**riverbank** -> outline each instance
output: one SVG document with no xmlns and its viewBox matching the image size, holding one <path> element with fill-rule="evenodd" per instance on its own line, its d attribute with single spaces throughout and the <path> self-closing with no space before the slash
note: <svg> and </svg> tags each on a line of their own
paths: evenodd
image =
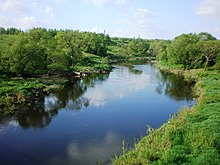
<svg viewBox="0 0 220 165">
<path fill-rule="evenodd" d="M 195 89 L 195 93 L 197 96 L 197 104 L 190 109 L 186 107 L 180 110 L 178 114 L 173 116 L 169 121 L 156 130 L 149 128 L 148 131 L 148 135 L 142 139 L 139 143 L 134 146 L 134 148 L 125 153 L 124 151 L 120 157 L 116 157 L 113 163 L 116 164 L 184 164 L 219 164 L 220 160 L 220 110 L 220 75 L 219 70 L 210 69 L 206 71 L 202 70 L 189 70 L 185 71 L 175 66 L 171 67 L 163 64 L 156 64 L 162 70 L 163 70 L 184 76 L 188 80 L 192 80 L 196 82 Z"/>
<path fill-rule="evenodd" d="M 67 81 L 67 77 L 76 77 L 85 76 L 91 74 L 104 74 L 110 72 L 112 68 L 109 63 L 107 58 L 102 58 L 98 56 L 92 54 L 84 53 L 84 58 L 75 66 L 74 71 L 49 72 L 49 74 L 41 75 L 32 75 L 34 76 L 29 75 L 29 78 L 25 77 L 17 77 L 1 76 L 0 79 L 1 80 L 0 85 L 0 118 L 12 114 L 22 105 L 36 99 L 41 96 L 46 95 L 55 90 L 61 90 L 64 86 Z"/>
<path fill-rule="evenodd" d="M 26 78 L 18 77 L 9 78 L 5 78 L 1 77 L 0 90 L 0 118 L 9 115 L 13 114 L 16 110 L 18 110 L 20 106 L 24 104 L 32 101 L 35 100 L 44 95 L 48 95 L 50 92 L 62 89 L 67 81 L 69 80 L 65 79 L 61 79 L 56 77 Z"/>
</svg>

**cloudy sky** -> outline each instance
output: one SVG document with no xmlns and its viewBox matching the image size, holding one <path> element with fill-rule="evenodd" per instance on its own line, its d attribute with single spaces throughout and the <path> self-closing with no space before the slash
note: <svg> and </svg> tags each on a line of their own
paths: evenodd
<svg viewBox="0 0 220 165">
<path fill-rule="evenodd" d="M 185 33 L 195 32 L 197 33 L 205 31 L 210 33 L 220 39 L 220 0 L 0 0 L 0 26 L 5 28 L 12 27 L 20 28 L 26 30 L 35 27 L 40 27 L 62 29 L 71 29 L 83 31 L 104 32 L 104 29 L 110 36 L 127 37 L 139 37 L 149 39 L 159 38 L 166 39 L 172 39 L 176 36 Z"/>
</svg>

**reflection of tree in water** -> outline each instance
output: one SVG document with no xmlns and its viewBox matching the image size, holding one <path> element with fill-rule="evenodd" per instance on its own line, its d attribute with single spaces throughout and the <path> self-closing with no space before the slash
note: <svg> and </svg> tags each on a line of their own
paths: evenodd
<svg viewBox="0 0 220 165">
<path fill-rule="evenodd" d="M 63 108 L 70 110 L 77 110 L 77 111 L 82 109 L 82 107 L 88 107 L 89 105 L 89 100 L 82 96 L 87 91 L 87 87 L 94 87 L 96 83 L 100 83 L 108 78 L 108 75 L 93 75 L 91 76 L 83 77 L 82 79 L 78 79 L 74 78 L 70 79 L 69 81 L 64 88 L 64 89 L 59 92 L 50 94 L 49 96 L 44 96 L 39 98 L 38 100 L 34 101 L 29 105 L 27 105 L 23 107 L 16 113 L 16 117 L 19 124 L 21 126 L 24 128 L 41 128 L 47 126 L 51 121 L 53 117 L 57 115 L 59 110 Z"/>
<path fill-rule="evenodd" d="M 102 74 L 96 75 L 98 74 L 92 74 L 92 75 L 84 77 L 82 79 L 83 84 L 87 86 L 88 87 L 94 87 L 96 83 L 97 84 L 103 83 L 103 81 L 107 80 L 109 76 L 109 74 Z"/>
<path fill-rule="evenodd" d="M 178 101 L 183 99 L 190 100 L 192 99 L 192 90 L 193 82 L 186 81 L 185 82 L 183 78 L 177 75 L 165 72 L 166 71 L 160 71 L 160 74 L 157 75 L 157 77 L 159 80 L 158 87 L 157 85 L 156 91 L 161 94 L 162 94 L 164 90 L 165 95 L 166 95 Z"/>
<path fill-rule="evenodd" d="M 56 109 L 54 109 L 50 111 L 45 111 L 44 106 L 44 97 L 42 97 L 38 100 L 33 102 L 31 105 L 22 107 L 15 115 L 18 122 L 20 126 L 21 126 L 24 128 L 31 128 L 29 127 L 38 128 L 42 128 L 48 125 L 51 121 L 52 117 L 58 114 L 58 110 Z"/>
</svg>

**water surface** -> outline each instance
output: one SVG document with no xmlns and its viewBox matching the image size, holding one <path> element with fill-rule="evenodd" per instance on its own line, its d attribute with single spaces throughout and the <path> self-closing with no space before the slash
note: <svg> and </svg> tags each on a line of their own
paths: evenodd
<svg viewBox="0 0 220 165">
<path fill-rule="evenodd" d="M 150 64 L 144 65 L 136 65 L 132 68 L 121 66 L 116 66 L 110 74 L 88 76 L 81 79 L 71 79 L 62 91 L 43 97 L 24 107 L 16 113 L 13 117 L 4 119 L 0 121 L 0 161 L 2 165 L 9 165 L 13 164 L 20 165 L 57 165 L 61 164 L 70 165 L 76 164 L 78 165 L 97 164 L 97 162 L 102 162 L 102 164 L 109 164 L 110 160 L 116 153 L 120 153 L 123 139 L 132 146 L 134 139 L 145 135 L 147 126 L 155 128 L 159 127 L 168 120 L 170 116 L 178 111 L 180 107 L 192 105 L 191 88 L 191 83 L 183 81 L 180 77 L 160 71 Z"/>
</svg>

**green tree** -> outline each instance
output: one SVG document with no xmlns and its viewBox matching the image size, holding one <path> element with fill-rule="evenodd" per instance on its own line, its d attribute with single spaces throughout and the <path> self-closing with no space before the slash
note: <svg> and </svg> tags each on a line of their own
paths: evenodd
<svg viewBox="0 0 220 165">
<path fill-rule="evenodd" d="M 21 31 L 22 33 L 22 30 L 12 27 L 6 29 L 6 34 L 11 35 L 16 35 L 20 33 Z"/>
<path fill-rule="evenodd" d="M 10 63 L 10 71 L 14 73 L 23 75 L 30 74 L 41 74 L 45 72 L 46 68 L 46 56 L 45 49 L 39 45 L 33 40 L 30 40 L 29 36 L 25 34 L 19 34 L 16 40 L 10 48 L 10 55 L 9 59 Z"/>
<path fill-rule="evenodd" d="M 147 55 L 147 52 L 149 48 L 149 45 L 148 41 L 144 40 L 140 38 L 136 38 L 138 39 L 132 39 L 129 43 L 128 45 L 129 53 L 130 54 L 134 56 L 143 56 Z"/>
<path fill-rule="evenodd" d="M 107 49 L 108 43 L 109 45 L 111 41 L 110 40 L 110 39 L 108 35 L 101 34 L 103 33 L 98 34 L 89 32 L 86 32 L 82 34 L 83 36 L 83 50 L 88 53 L 94 54 L 99 56 L 104 57 L 107 55 Z"/>
<path fill-rule="evenodd" d="M 190 69 L 196 67 L 196 65 L 201 58 L 198 54 L 199 54 L 199 50 L 197 46 L 197 43 L 199 40 L 198 36 L 195 34 L 189 33 L 191 34 L 183 34 L 175 38 L 168 48 L 167 49 L 167 54 L 168 62 L 170 62 L 172 64 L 182 64 L 185 69 Z"/>
<path fill-rule="evenodd" d="M 199 39 L 200 41 L 204 40 L 202 41 L 207 40 L 205 41 L 210 40 L 216 40 L 216 38 L 210 34 L 206 32 L 202 32 L 198 34 Z"/>
<path fill-rule="evenodd" d="M 82 51 L 81 44 L 82 40 L 81 35 L 78 31 L 67 30 L 63 32 L 58 32 L 55 38 L 57 41 L 57 51 L 62 58 L 63 55 L 63 62 L 67 65 L 67 69 L 73 69 L 76 64 L 82 59 Z"/>
<path fill-rule="evenodd" d="M 148 52 L 149 55 L 157 58 L 157 60 L 162 61 L 167 61 L 167 48 L 168 46 L 171 42 L 168 40 L 153 40 L 149 42 L 151 43 L 150 44 Z"/>
<path fill-rule="evenodd" d="M 216 62 L 217 64 L 219 59 L 220 53 L 220 41 L 218 40 L 202 40 L 204 41 L 200 41 L 198 44 L 199 47 L 201 52 L 201 56 L 203 60 L 204 61 L 202 61 L 205 71 L 208 66 L 212 66 L 216 64 Z"/>
<path fill-rule="evenodd" d="M 2 27 L 0 27 L 0 35 L 3 34 L 7 33 L 6 32 L 6 30 Z"/>
</svg>

